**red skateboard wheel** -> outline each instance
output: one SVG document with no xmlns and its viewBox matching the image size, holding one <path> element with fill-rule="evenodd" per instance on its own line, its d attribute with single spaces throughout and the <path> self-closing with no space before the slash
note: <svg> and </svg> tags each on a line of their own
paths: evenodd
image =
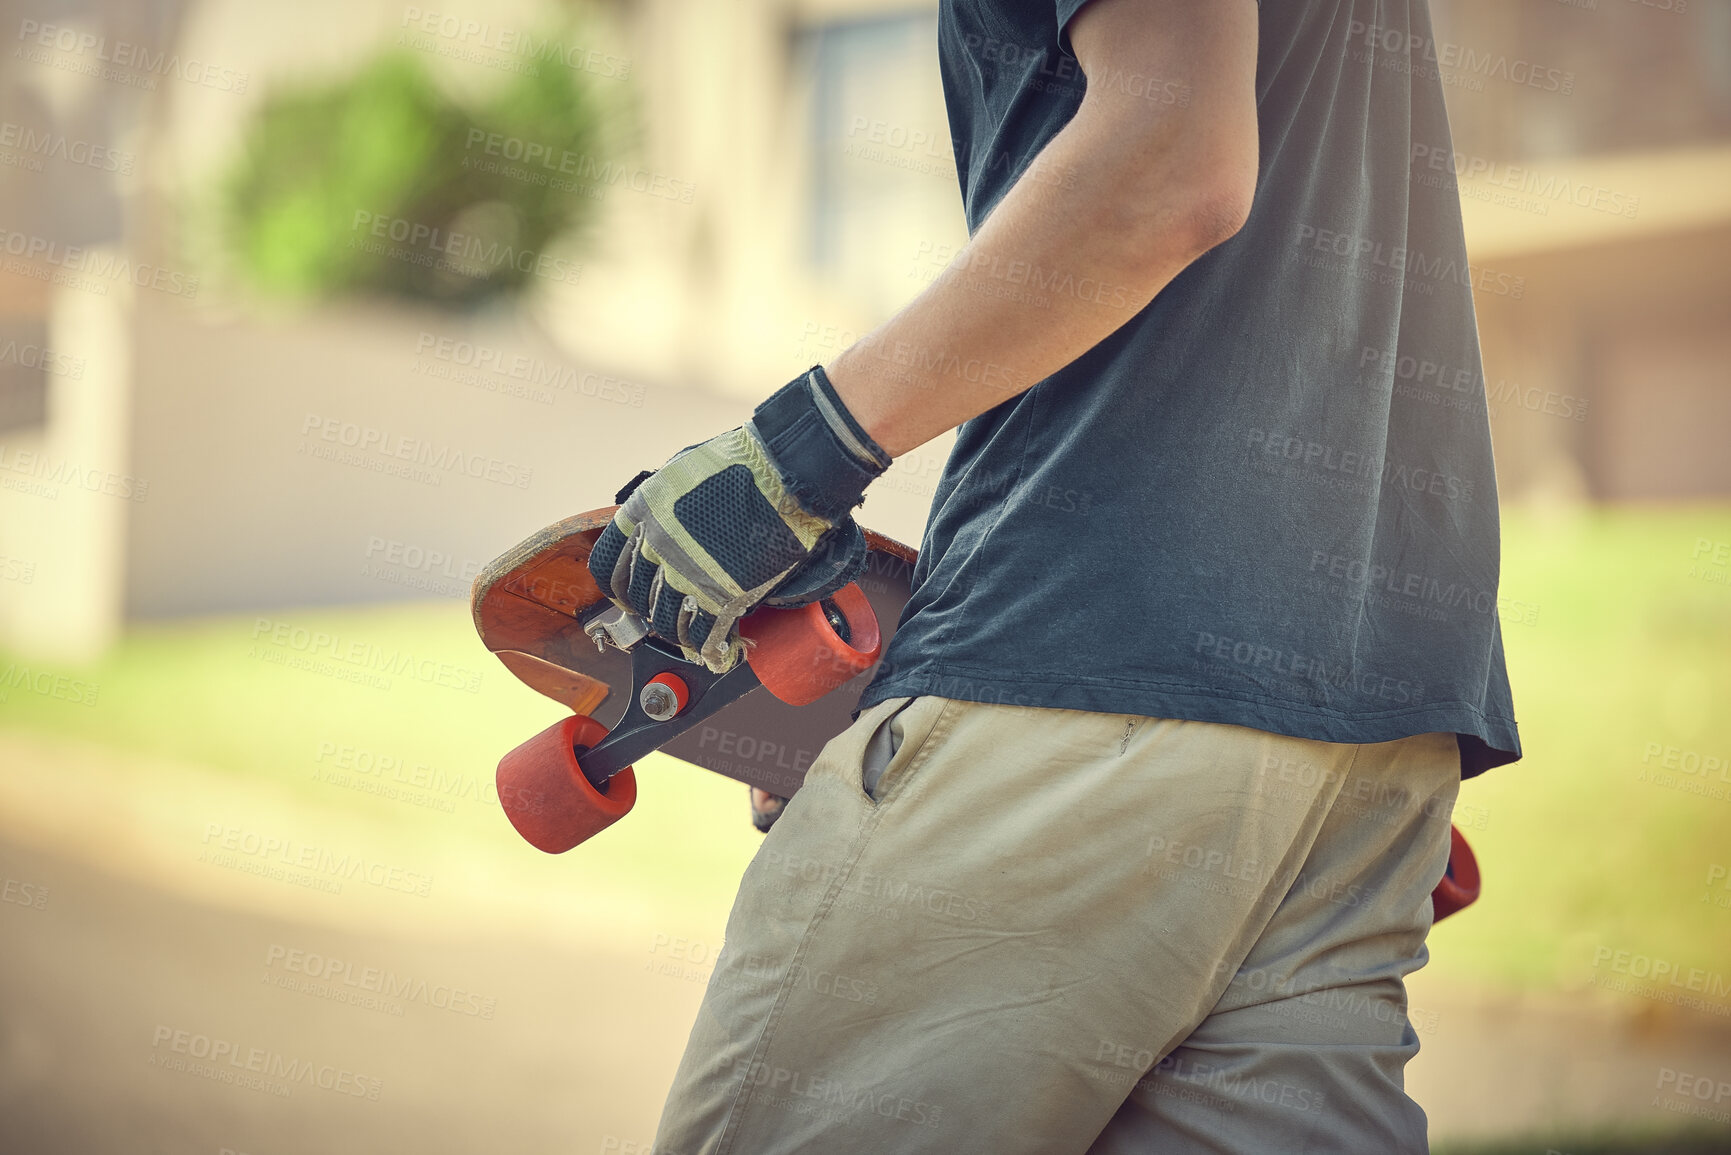
<svg viewBox="0 0 1731 1155">
<path fill-rule="evenodd" d="M 1456 827 L 1451 826 L 1451 845 L 1448 865 L 1443 877 L 1433 892 L 1433 922 L 1440 921 L 1474 902 L 1480 895 L 1480 876 L 1475 857 L 1465 838 Z"/>
<path fill-rule="evenodd" d="M 849 583 L 828 598 L 796 609 L 760 608 L 739 622 L 739 635 L 753 643 L 747 650 L 747 661 L 763 686 L 778 699 L 795 706 L 810 704 L 873 666 L 881 650 L 881 632 L 870 602 L 856 584 Z M 830 623 L 824 602 L 832 603 L 845 620 L 848 636 L 844 639 Z"/>
<path fill-rule="evenodd" d="M 598 790 L 584 775 L 577 762 L 576 746 L 593 747 L 607 736 L 607 729 L 587 715 L 572 715 L 518 746 L 501 760 L 496 777 L 498 795 L 506 815 L 523 838 L 538 849 L 551 854 L 562 853 L 600 832 L 631 810 L 637 796 L 633 769 L 629 766 L 609 779 L 605 792 Z"/>
</svg>

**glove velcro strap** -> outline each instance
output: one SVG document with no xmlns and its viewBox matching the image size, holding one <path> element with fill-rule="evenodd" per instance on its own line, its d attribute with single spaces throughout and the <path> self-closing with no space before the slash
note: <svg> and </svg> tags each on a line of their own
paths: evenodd
<svg viewBox="0 0 1731 1155">
<path fill-rule="evenodd" d="M 756 408 L 750 424 L 772 459 L 784 485 L 806 510 L 827 520 L 837 520 L 862 501 L 865 488 L 888 468 L 891 460 L 850 414 L 819 365 L 781 389 Z"/>
</svg>

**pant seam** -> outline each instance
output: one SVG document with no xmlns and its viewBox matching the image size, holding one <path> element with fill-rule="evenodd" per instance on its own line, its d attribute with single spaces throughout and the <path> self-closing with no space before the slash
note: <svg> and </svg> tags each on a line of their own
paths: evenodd
<svg viewBox="0 0 1731 1155">
<path fill-rule="evenodd" d="M 875 808 L 868 811 L 858 827 L 852 852 L 820 901 L 788 963 L 786 973 L 777 993 L 776 1000 L 765 1022 L 729 1109 L 721 1137 L 714 1155 L 727 1155 L 732 1150 L 742 1119 L 742 1107 L 747 1096 L 752 1072 L 769 1048 L 771 1039 L 783 1015 L 785 1006 L 795 986 L 794 977 L 807 954 L 813 935 L 826 919 L 864 852 L 878 823 L 878 812 Z"/>
<path fill-rule="evenodd" d="M 828 916 L 857 866 L 880 822 L 884 804 L 894 797 L 899 788 L 930 755 L 935 746 L 934 741 L 953 726 L 960 702 L 950 699 L 911 758 L 907 767 L 894 781 L 892 792 L 875 802 L 861 790 L 860 795 L 869 808 L 856 833 L 855 845 L 845 864 L 820 901 L 788 963 L 787 971 L 744 1074 L 730 1108 L 715 1155 L 729 1155 L 737 1135 L 752 1070 L 766 1052 L 795 984 L 792 978 L 808 953 L 811 940 Z"/>
</svg>

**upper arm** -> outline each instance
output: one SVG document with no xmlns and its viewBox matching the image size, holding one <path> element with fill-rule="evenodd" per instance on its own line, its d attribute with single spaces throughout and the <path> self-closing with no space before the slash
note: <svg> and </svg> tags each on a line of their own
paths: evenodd
<svg viewBox="0 0 1731 1155">
<path fill-rule="evenodd" d="M 1183 166 L 1242 220 L 1254 191 L 1259 153 L 1255 90 L 1258 35 L 1258 0 L 1085 0 L 1077 11 L 1074 0 L 1059 0 L 1059 17 L 1075 12 L 1063 31 L 1088 82 L 1081 113 L 1106 121 L 1128 149 L 1153 145 L 1182 159 Z"/>
</svg>

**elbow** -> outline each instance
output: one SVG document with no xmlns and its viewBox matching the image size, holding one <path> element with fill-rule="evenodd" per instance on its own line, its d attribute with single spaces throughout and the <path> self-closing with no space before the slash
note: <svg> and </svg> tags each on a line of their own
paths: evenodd
<svg viewBox="0 0 1731 1155">
<path fill-rule="evenodd" d="M 1166 194 L 1173 211 L 1169 222 L 1181 254 L 1193 259 L 1236 236 L 1249 218 L 1256 189 L 1259 150 L 1254 132 L 1246 134 L 1220 134 L 1207 141 L 1192 138 L 1192 147 L 1180 150 L 1173 158 L 1177 162 L 1168 170 Z"/>
<path fill-rule="evenodd" d="M 1195 116 L 1173 116 L 1127 129 L 1121 124 L 1111 126 L 1112 139 L 1128 143 L 1119 154 L 1128 171 L 1121 185 L 1126 201 L 1121 210 L 1136 247 L 1148 250 L 1147 255 L 1192 260 L 1234 237 L 1246 224 L 1253 207 L 1259 168 L 1260 146 L 1253 107 L 1200 120 Z"/>
<path fill-rule="evenodd" d="M 1134 205 L 1126 204 L 1115 215 L 1114 225 L 1118 251 L 1129 267 L 1165 279 L 1240 232 L 1250 214 L 1255 187 L 1254 169 L 1247 178 L 1237 179 L 1213 173 L 1179 181 L 1169 180 L 1134 195 Z"/>
<path fill-rule="evenodd" d="M 1232 238 L 1243 228 L 1251 212 L 1255 189 L 1255 170 L 1253 166 L 1247 174 L 1222 172 L 1203 182 L 1189 193 L 1180 212 L 1179 228 L 1187 247 L 1198 257 Z"/>
<path fill-rule="evenodd" d="M 1140 109 L 1127 113 L 1116 105 L 1098 104 L 1091 109 L 1086 101 L 1072 124 L 1084 141 L 1084 188 L 1091 190 L 1099 235 L 1112 238 L 1117 257 L 1129 268 L 1165 281 L 1186 265 L 1236 235 L 1249 219 L 1256 190 L 1261 150 L 1254 105 L 1213 110 L 1179 110 L 1151 119 Z"/>
</svg>

